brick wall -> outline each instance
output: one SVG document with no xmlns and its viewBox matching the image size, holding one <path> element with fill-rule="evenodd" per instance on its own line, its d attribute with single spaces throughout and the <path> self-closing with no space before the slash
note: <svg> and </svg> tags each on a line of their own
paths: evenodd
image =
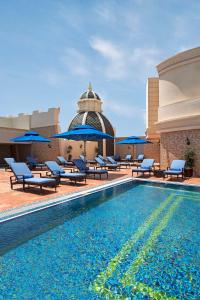
<svg viewBox="0 0 200 300">
<path fill-rule="evenodd" d="M 144 147 L 144 152 L 145 158 L 151 158 L 155 160 L 156 162 L 160 162 L 160 143 L 157 141 L 152 141 L 152 143 L 150 144 L 145 144 Z"/>
<path fill-rule="evenodd" d="M 32 146 L 32 154 L 33 156 L 38 158 L 39 161 L 54 160 L 56 159 L 56 156 L 60 155 L 60 143 L 59 139 L 51 139 L 51 138 L 51 136 L 59 132 L 59 126 L 55 125 L 52 126 L 42 127 L 34 129 L 34 128 L 31 129 L 35 130 L 42 135 L 48 138 L 50 138 L 51 140 L 51 143 L 33 143 Z"/>
<path fill-rule="evenodd" d="M 195 160 L 194 173 L 196 176 L 200 176 L 200 129 L 195 129 L 197 130 L 191 130 L 179 131 L 167 133 L 163 133 L 161 134 L 160 145 L 160 152 L 161 168 L 165 168 L 170 165 L 171 161 L 175 159 L 184 159 L 184 154 L 186 150 L 186 149 L 191 148 L 195 151 L 196 156 Z M 190 141 L 190 145 L 187 145 L 186 141 L 187 137 Z"/>
</svg>

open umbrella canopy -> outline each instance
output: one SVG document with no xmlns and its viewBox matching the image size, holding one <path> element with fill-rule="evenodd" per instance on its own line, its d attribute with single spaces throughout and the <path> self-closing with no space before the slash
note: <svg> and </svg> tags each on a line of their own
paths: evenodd
<svg viewBox="0 0 200 300">
<path fill-rule="evenodd" d="M 125 138 L 129 140 L 132 139 L 141 139 L 137 136 L 131 136 L 129 137 Z"/>
<path fill-rule="evenodd" d="M 98 130 L 91 126 L 87 125 L 78 125 L 80 126 L 76 126 L 73 130 L 69 130 L 69 131 L 54 135 L 53 134 L 53 138 L 64 138 L 69 140 L 84 141 L 96 141 L 104 139 L 113 139 L 113 137 L 112 136 L 102 132 Z"/>
<path fill-rule="evenodd" d="M 123 144 L 121 145 L 125 144 L 129 145 L 142 144 L 146 144 L 151 143 L 151 142 L 145 139 L 141 139 L 137 137 L 131 137 L 127 138 L 123 140 L 117 142 L 114 144 Z"/>
<path fill-rule="evenodd" d="M 52 141 L 48 139 L 38 134 L 40 133 L 33 131 L 27 131 L 24 135 L 15 137 L 16 138 L 11 138 L 10 141 L 15 142 L 23 142 L 21 143 L 26 142 L 46 142 L 48 143 Z"/>
<path fill-rule="evenodd" d="M 86 142 L 89 141 L 97 141 L 105 139 L 113 139 L 113 137 L 112 136 L 102 132 L 98 130 L 91 126 L 87 125 L 78 125 L 72 130 L 70 130 L 66 132 L 54 135 L 53 134 L 53 138 L 62 138 L 70 140 L 81 141 L 85 142 L 84 143 L 84 155 L 86 158 Z"/>
</svg>

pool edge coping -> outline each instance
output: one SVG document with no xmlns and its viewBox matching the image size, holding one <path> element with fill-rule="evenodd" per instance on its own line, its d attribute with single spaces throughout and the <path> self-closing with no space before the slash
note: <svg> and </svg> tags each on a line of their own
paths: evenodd
<svg viewBox="0 0 200 300">
<path fill-rule="evenodd" d="M 159 180 L 154 180 L 142 178 L 132 177 L 127 177 L 122 179 L 102 184 L 101 185 L 86 189 L 77 192 L 67 193 L 60 196 L 47 199 L 35 202 L 0 212 L 0 224 L 2 223 L 21 216 L 32 213 L 37 211 L 46 209 L 50 207 L 54 206 L 67 202 L 71 201 L 78 198 L 98 192 L 102 190 L 110 188 L 132 181 L 140 182 L 159 183 L 165 185 L 170 185 L 186 187 L 196 187 L 200 189 L 200 185 L 198 184 L 193 184 L 177 182 L 171 182 Z"/>
<path fill-rule="evenodd" d="M 112 188 L 113 187 L 130 181 L 134 181 L 134 179 L 130 177 L 122 179 L 116 181 L 102 184 L 101 185 L 76 192 L 68 193 L 62 195 L 57 197 L 50 198 L 24 205 L 0 212 L 0 224 L 4 222 L 24 215 L 48 208 L 54 206 L 70 201 L 71 201 L 80 197 L 95 193 L 108 188 Z"/>
</svg>

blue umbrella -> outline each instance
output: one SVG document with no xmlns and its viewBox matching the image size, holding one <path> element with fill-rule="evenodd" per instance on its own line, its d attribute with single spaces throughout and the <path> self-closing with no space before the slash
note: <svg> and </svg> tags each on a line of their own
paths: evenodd
<svg viewBox="0 0 200 300">
<path fill-rule="evenodd" d="M 113 137 L 94 128 L 94 127 L 87 125 L 81 125 L 77 126 L 73 129 L 59 134 L 53 135 L 53 138 L 62 138 L 70 140 L 83 141 L 84 141 L 84 153 L 86 156 L 86 141 L 98 141 L 104 139 L 113 139 Z"/>
<path fill-rule="evenodd" d="M 19 141 L 19 143 L 28 142 L 44 142 L 48 143 L 52 141 L 42 136 L 38 133 L 34 131 L 27 131 L 24 135 L 15 137 L 16 138 L 11 138 L 10 141 L 18 143 Z"/>
<path fill-rule="evenodd" d="M 129 136 L 131 137 L 127 137 L 126 139 L 141 139 L 137 136 Z"/>
<path fill-rule="evenodd" d="M 138 138 L 128 138 L 123 140 L 122 140 L 115 143 L 116 144 L 125 144 L 129 145 L 140 144 L 147 144 L 151 143 L 150 141 Z"/>
</svg>

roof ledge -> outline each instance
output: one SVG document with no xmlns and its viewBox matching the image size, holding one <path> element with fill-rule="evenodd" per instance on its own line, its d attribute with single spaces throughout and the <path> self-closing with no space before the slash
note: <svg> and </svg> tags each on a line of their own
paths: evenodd
<svg viewBox="0 0 200 300">
<path fill-rule="evenodd" d="M 200 60 L 200 47 L 195 47 L 197 48 L 190 49 L 179 53 L 165 60 L 158 65 L 156 67 L 159 74 L 161 74 L 169 70 L 170 69 L 182 64 L 186 64 L 193 61 Z"/>
</svg>

